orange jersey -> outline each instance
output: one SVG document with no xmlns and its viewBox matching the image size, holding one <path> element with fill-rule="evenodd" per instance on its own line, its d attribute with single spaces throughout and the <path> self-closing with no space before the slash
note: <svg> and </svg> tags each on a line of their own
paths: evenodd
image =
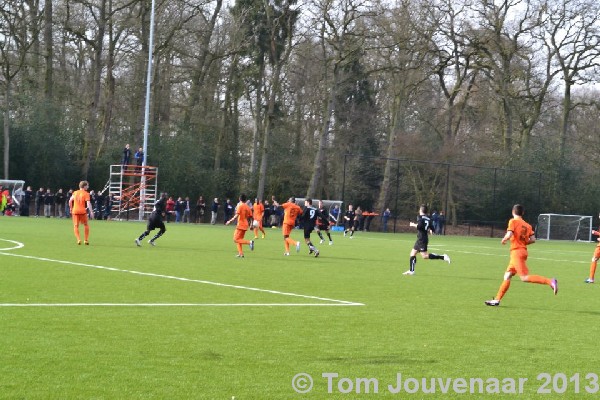
<svg viewBox="0 0 600 400">
<path fill-rule="evenodd" d="M 261 221 L 264 215 L 264 205 L 261 203 L 255 203 L 253 206 L 253 219 L 256 220 Z"/>
<path fill-rule="evenodd" d="M 238 216 L 237 229 L 248 230 L 249 227 L 248 220 L 252 215 L 252 211 L 246 203 L 240 202 L 236 208 L 236 215 Z"/>
<path fill-rule="evenodd" d="M 291 202 L 287 202 L 281 205 L 284 210 L 284 217 L 283 224 L 294 226 L 296 218 L 302 213 L 302 208 L 296 204 Z"/>
<path fill-rule="evenodd" d="M 79 189 L 81 190 L 74 191 L 70 200 L 71 208 L 71 213 L 75 215 L 87 214 L 87 204 L 90 200 L 90 195 L 85 189 Z"/>
<path fill-rule="evenodd" d="M 532 227 L 520 217 L 517 217 L 510 220 L 508 226 L 508 231 L 514 232 L 510 239 L 511 245 L 510 250 L 525 249 L 529 243 L 529 239 L 534 233 Z"/>
</svg>

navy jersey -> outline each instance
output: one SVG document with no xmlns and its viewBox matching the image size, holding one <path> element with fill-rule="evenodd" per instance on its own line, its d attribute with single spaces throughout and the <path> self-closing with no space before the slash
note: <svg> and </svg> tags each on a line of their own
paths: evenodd
<svg viewBox="0 0 600 400">
<path fill-rule="evenodd" d="M 302 221 L 305 228 L 310 227 L 314 228 L 316 224 L 317 220 L 317 218 L 321 218 L 324 216 L 317 209 L 312 206 L 307 206 L 304 210 L 302 215 L 301 216 L 301 221 Z"/>
<path fill-rule="evenodd" d="M 428 243 L 428 232 L 432 229 L 431 226 L 431 222 L 430 218 L 426 215 L 419 215 L 417 218 L 417 239 L 422 242 L 424 243 Z"/>
<path fill-rule="evenodd" d="M 347 212 L 346 210 L 345 216 L 348 217 L 350 223 L 354 221 L 356 214 L 354 210 L 348 210 Z"/>
<path fill-rule="evenodd" d="M 165 197 L 160 197 L 154 204 L 153 212 L 152 213 L 150 217 L 150 218 L 155 219 L 161 220 L 166 211 L 166 204 L 167 198 Z"/>
<path fill-rule="evenodd" d="M 330 217 L 329 212 L 323 207 L 322 207 L 317 210 L 322 216 L 323 217 L 318 217 L 317 223 L 321 226 L 328 226 Z"/>
</svg>

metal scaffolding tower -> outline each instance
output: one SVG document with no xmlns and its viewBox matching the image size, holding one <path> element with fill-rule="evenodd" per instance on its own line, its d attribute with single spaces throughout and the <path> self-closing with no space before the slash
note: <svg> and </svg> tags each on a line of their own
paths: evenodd
<svg viewBox="0 0 600 400">
<path fill-rule="evenodd" d="M 111 212 L 117 215 L 113 218 L 122 219 L 143 219 L 145 214 L 149 214 L 152 210 L 157 197 L 157 175 L 158 171 L 157 167 L 132 165 L 110 165 L 109 195 L 113 196 L 118 201 L 114 201 Z"/>
</svg>

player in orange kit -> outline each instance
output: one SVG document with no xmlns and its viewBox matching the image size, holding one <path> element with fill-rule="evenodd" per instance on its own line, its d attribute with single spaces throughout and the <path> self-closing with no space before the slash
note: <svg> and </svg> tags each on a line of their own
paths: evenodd
<svg viewBox="0 0 600 400">
<path fill-rule="evenodd" d="M 84 241 L 85 245 L 89 245 L 88 209 L 92 220 L 94 217 L 93 208 L 91 204 L 91 200 L 89 192 L 87 190 L 90 184 L 86 181 L 81 181 L 79 184 L 79 189 L 73 193 L 69 200 L 69 205 L 74 225 L 74 233 L 77 239 L 77 244 L 81 245 L 81 240 L 79 228 L 79 224 L 84 224 Z"/>
<path fill-rule="evenodd" d="M 510 240 L 511 244 L 510 251 L 510 261 L 502 283 L 495 298 L 484 303 L 489 306 L 499 306 L 501 300 L 509 289 L 512 276 L 518 274 L 520 278 L 523 282 L 542 284 L 549 285 L 556 296 L 558 289 L 557 280 L 537 275 L 530 275 L 526 263 L 528 255 L 527 246 L 535 242 L 535 238 L 532 226 L 523 220 L 524 210 L 523 205 L 515 204 L 512 209 L 513 218 L 509 222 L 507 232 L 500 242 L 503 244 Z"/>
<path fill-rule="evenodd" d="M 273 204 L 277 207 L 281 206 L 284 210 L 284 218 L 282 226 L 282 230 L 284 238 L 284 247 L 285 249 L 284 256 L 289 256 L 290 244 L 295 245 L 297 253 L 300 251 L 300 242 L 294 240 L 290 238 L 291 231 L 295 228 L 295 222 L 297 217 L 302 214 L 302 208 L 295 203 L 295 197 L 290 197 L 288 201 L 280 205 L 278 202 L 273 199 Z"/>
<path fill-rule="evenodd" d="M 229 220 L 225 222 L 227 226 L 237 218 L 238 220 L 235 232 L 234 233 L 233 240 L 237 245 L 238 253 L 237 257 L 244 258 L 244 255 L 242 247 L 243 243 L 249 245 L 250 249 L 254 251 L 254 241 L 245 240 L 244 237 L 249 227 L 248 219 L 252 217 L 252 211 L 246 203 L 247 199 L 246 195 L 242 194 L 239 198 L 239 202 L 236 207 L 234 216 Z"/>
<path fill-rule="evenodd" d="M 591 261 L 590 268 L 589 278 L 585 280 L 585 283 L 594 283 L 595 273 L 597 267 L 597 263 L 600 258 L 600 237 L 598 237 L 597 240 L 599 242 L 596 247 Z M 595 230 L 592 230 L 592 234 L 596 236 L 600 236 L 600 232 Z"/>
<path fill-rule="evenodd" d="M 258 239 L 258 231 L 260 230 L 262 233 L 262 238 L 265 239 L 265 231 L 263 227 L 263 218 L 265 209 L 263 203 L 256 197 L 252 208 L 253 216 L 253 220 L 258 222 L 258 226 L 254 226 L 254 239 Z"/>
</svg>

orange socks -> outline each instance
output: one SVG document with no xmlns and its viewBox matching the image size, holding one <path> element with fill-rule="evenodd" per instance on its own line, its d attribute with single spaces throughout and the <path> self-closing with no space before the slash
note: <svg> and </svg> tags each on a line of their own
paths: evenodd
<svg viewBox="0 0 600 400">
<path fill-rule="evenodd" d="M 597 261 L 592 261 L 591 265 L 590 266 L 590 274 L 589 278 L 592 280 L 594 280 L 595 273 L 597 265 Z"/>
<path fill-rule="evenodd" d="M 285 250 L 288 254 L 290 250 L 290 245 L 296 246 L 296 241 L 288 237 L 284 239 Z"/>
<path fill-rule="evenodd" d="M 500 301 L 508 290 L 510 286 L 511 281 L 509 280 L 503 280 L 502 284 L 501 285 L 495 298 L 496 300 Z"/>
<path fill-rule="evenodd" d="M 543 284 L 550 285 L 551 281 L 551 279 L 542 276 L 536 275 L 529 275 L 528 277 L 528 281 L 526 282 L 530 283 Z"/>
</svg>

